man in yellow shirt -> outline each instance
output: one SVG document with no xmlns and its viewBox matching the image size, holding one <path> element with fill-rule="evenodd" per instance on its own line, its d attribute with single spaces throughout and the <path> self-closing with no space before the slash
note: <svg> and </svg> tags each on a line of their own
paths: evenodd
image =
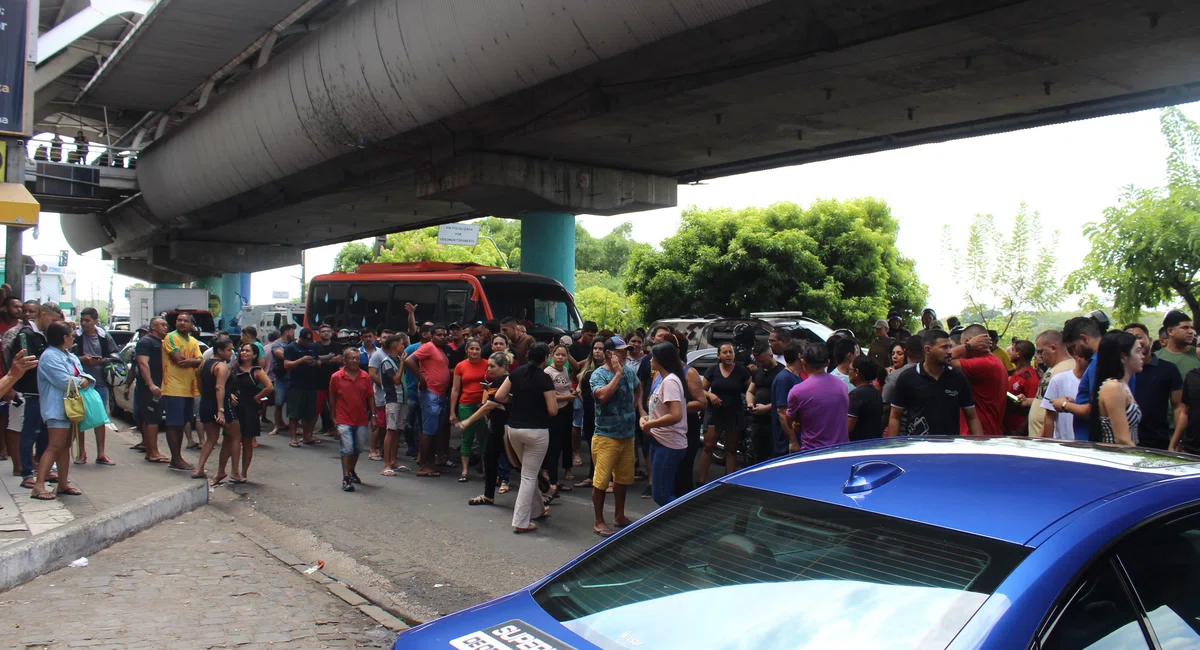
<svg viewBox="0 0 1200 650">
<path fill-rule="evenodd" d="M 197 370 L 203 362 L 198 342 L 192 335 L 194 324 L 190 314 L 182 313 L 176 317 L 176 329 L 163 340 L 163 380 L 161 388 L 167 428 L 167 440 L 171 456 L 169 468 L 178 471 L 192 471 L 196 469 L 184 460 L 181 454 L 184 426 L 194 420 L 194 397 L 199 394 Z"/>
</svg>

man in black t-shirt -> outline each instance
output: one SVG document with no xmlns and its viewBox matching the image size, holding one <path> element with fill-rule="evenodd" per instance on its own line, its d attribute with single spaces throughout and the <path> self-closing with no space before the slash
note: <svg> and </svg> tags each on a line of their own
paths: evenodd
<svg viewBox="0 0 1200 650">
<path fill-rule="evenodd" d="M 592 345 L 599 328 L 596 323 L 592 321 L 584 321 L 579 339 L 571 343 L 568 347 L 569 356 L 574 360 L 574 367 L 581 367 L 587 364 L 588 359 L 590 358 Z"/>
<path fill-rule="evenodd" d="M 762 462 L 774 457 L 774 443 L 771 413 L 774 407 L 772 403 L 772 388 L 775 377 L 783 370 L 783 365 L 777 363 L 768 342 L 760 341 L 755 344 L 752 352 L 757 368 L 746 394 L 746 403 L 751 416 L 751 432 L 756 462 Z"/>
<path fill-rule="evenodd" d="M 164 318 L 153 318 L 149 325 L 149 332 L 139 337 L 135 347 L 135 375 L 136 387 L 133 401 L 135 414 L 143 440 L 144 455 L 147 461 L 159 463 L 168 463 L 170 459 L 158 451 L 158 433 L 164 414 L 161 389 L 163 373 L 162 343 L 168 332 L 168 326 Z"/>
<path fill-rule="evenodd" d="M 1192 454 L 1200 454 L 1200 368 L 1193 368 L 1184 376 L 1181 401 L 1174 410 L 1175 430 L 1170 442 L 1170 450 L 1180 452 Z M 1198 413 L 1194 416 L 1190 415 L 1191 406 L 1197 406 Z M 1200 347 L 1196 347 L 1196 354 L 1200 358 Z"/>
<path fill-rule="evenodd" d="M 925 361 L 898 377 L 892 398 L 887 437 L 900 435 L 900 425 L 903 414 L 908 413 L 909 428 L 908 435 L 957 435 L 959 431 L 959 411 L 965 418 L 971 435 L 983 435 L 969 382 L 962 372 L 950 366 L 952 344 L 946 331 L 936 330 L 925 330 L 919 334 L 924 347 Z"/>
<path fill-rule="evenodd" d="M 332 377 L 343 365 L 342 359 L 343 345 L 333 339 L 333 330 L 329 324 L 322 324 L 319 330 L 320 341 L 313 343 L 319 363 L 317 398 L 317 411 L 322 423 L 321 433 L 329 433 L 334 431 L 332 413 L 328 403 L 328 387 Z"/>
<path fill-rule="evenodd" d="M 880 370 L 878 364 L 869 356 L 861 355 L 853 361 L 849 376 L 853 389 L 849 392 L 848 425 L 849 439 L 853 441 L 880 438 L 883 432 L 883 405 L 880 393 L 874 384 Z"/>
</svg>

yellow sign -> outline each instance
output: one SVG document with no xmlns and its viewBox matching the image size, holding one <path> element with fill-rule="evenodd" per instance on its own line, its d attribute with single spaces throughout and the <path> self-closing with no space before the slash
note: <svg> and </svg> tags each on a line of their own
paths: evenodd
<svg viewBox="0 0 1200 650">
<path fill-rule="evenodd" d="M 40 206 L 23 184 L 19 183 L 0 183 L 0 225 L 30 227 L 37 225 Z"/>
</svg>

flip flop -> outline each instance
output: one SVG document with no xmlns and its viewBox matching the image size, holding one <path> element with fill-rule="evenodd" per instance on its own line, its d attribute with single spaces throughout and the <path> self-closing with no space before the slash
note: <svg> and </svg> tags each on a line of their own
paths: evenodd
<svg viewBox="0 0 1200 650">
<path fill-rule="evenodd" d="M 374 461 L 381 461 L 383 460 L 382 455 L 376 454 L 370 454 L 369 456 L 369 460 Z"/>
<path fill-rule="evenodd" d="M 531 523 L 531 525 L 527 528 L 522 528 L 514 527 L 513 531 L 515 534 L 522 534 L 536 531 L 538 528 L 536 525 Z"/>
<path fill-rule="evenodd" d="M 299 448 L 303 445 L 301 443 L 296 441 L 289 442 L 289 446 L 295 448 Z"/>
<path fill-rule="evenodd" d="M 637 521 L 635 520 L 631 520 L 628 522 L 623 524 L 619 524 L 614 521 L 613 527 L 616 528 L 623 528 L 628 526 L 631 525 Z"/>
<path fill-rule="evenodd" d="M 239 479 L 229 478 L 230 482 L 241 485 L 244 484 L 248 484 L 250 480 L 246 479 Z"/>
<path fill-rule="evenodd" d="M 312 445 L 313 446 L 323 444 L 324 441 L 319 440 L 317 439 L 313 439 L 315 440 L 307 441 L 302 441 L 302 444 L 308 445 Z"/>
<path fill-rule="evenodd" d="M 465 475 L 460 475 L 459 479 L 458 477 L 458 482 L 468 482 L 468 477 Z"/>
<path fill-rule="evenodd" d="M 220 476 L 222 477 L 217 477 L 213 479 L 210 483 L 210 487 L 217 487 L 223 485 L 226 480 L 228 480 L 228 476 Z"/>
<path fill-rule="evenodd" d="M 196 479 L 203 479 L 207 480 L 208 476 L 207 477 L 206 471 L 205 473 L 201 473 L 200 475 L 193 474 L 191 478 Z"/>
<path fill-rule="evenodd" d="M 428 472 L 424 473 L 418 472 L 417 475 L 419 477 L 440 477 L 440 472 Z"/>
<path fill-rule="evenodd" d="M 186 472 L 194 472 L 196 468 L 194 467 L 180 467 L 170 466 L 167 468 L 173 471 Z"/>
<path fill-rule="evenodd" d="M 84 493 L 79 489 L 73 486 L 65 489 L 58 490 L 57 494 L 61 495 L 76 496 L 80 496 Z"/>
<path fill-rule="evenodd" d="M 19 487 L 26 489 L 33 489 L 36 482 L 34 477 L 30 477 L 23 480 Z"/>
<path fill-rule="evenodd" d="M 77 465 L 82 465 L 87 464 L 87 457 L 85 456 L 82 456 L 72 462 Z"/>
<path fill-rule="evenodd" d="M 194 444 L 189 444 L 186 448 L 186 450 L 197 450 L 201 448 L 201 445 L 198 443 L 192 443 Z"/>
<path fill-rule="evenodd" d="M 592 487 L 592 479 L 588 478 L 578 483 L 574 484 L 574 487 L 579 488 L 588 488 Z"/>
<path fill-rule="evenodd" d="M 616 531 L 608 530 L 604 531 L 600 531 L 593 529 L 594 534 L 603 538 L 607 538 L 612 536 Z"/>
<path fill-rule="evenodd" d="M 164 458 L 152 459 L 146 458 L 146 462 L 159 464 L 171 462 L 169 458 L 163 457 Z"/>
<path fill-rule="evenodd" d="M 52 500 L 56 500 L 57 496 L 52 492 L 47 490 L 48 491 L 36 492 L 32 492 L 30 496 L 32 499 L 46 501 Z"/>
<path fill-rule="evenodd" d="M 99 457 L 95 462 L 95 464 L 107 466 L 113 466 L 117 464 L 110 459 L 106 457 Z"/>
<path fill-rule="evenodd" d="M 394 470 L 390 468 L 386 468 L 380 472 L 381 475 L 386 476 L 395 476 L 396 474 L 395 470 Z"/>
<path fill-rule="evenodd" d="M 136 450 L 134 451 L 144 452 L 146 447 L 142 444 L 138 444 L 133 446 L 129 447 L 130 450 Z"/>
<path fill-rule="evenodd" d="M 484 495 L 480 495 L 473 498 L 468 501 L 468 505 L 472 506 L 485 505 L 495 505 L 494 500 L 487 499 Z"/>
</svg>

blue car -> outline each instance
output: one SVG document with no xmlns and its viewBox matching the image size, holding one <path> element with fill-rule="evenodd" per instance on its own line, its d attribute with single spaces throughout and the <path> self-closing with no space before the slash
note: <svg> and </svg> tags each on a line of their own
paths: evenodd
<svg viewBox="0 0 1200 650">
<path fill-rule="evenodd" d="M 799 649 L 841 650 L 971 648 L 1029 650 L 1200 648 L 1200 458 L 1152 450 L 1039 439 L 897 438 L 836 446 L 752 467 L 710 484 L 643 519 L 532 586 L 407 631 L 398 637 L 394 649 L 522 650 Z"/>
</svg>

